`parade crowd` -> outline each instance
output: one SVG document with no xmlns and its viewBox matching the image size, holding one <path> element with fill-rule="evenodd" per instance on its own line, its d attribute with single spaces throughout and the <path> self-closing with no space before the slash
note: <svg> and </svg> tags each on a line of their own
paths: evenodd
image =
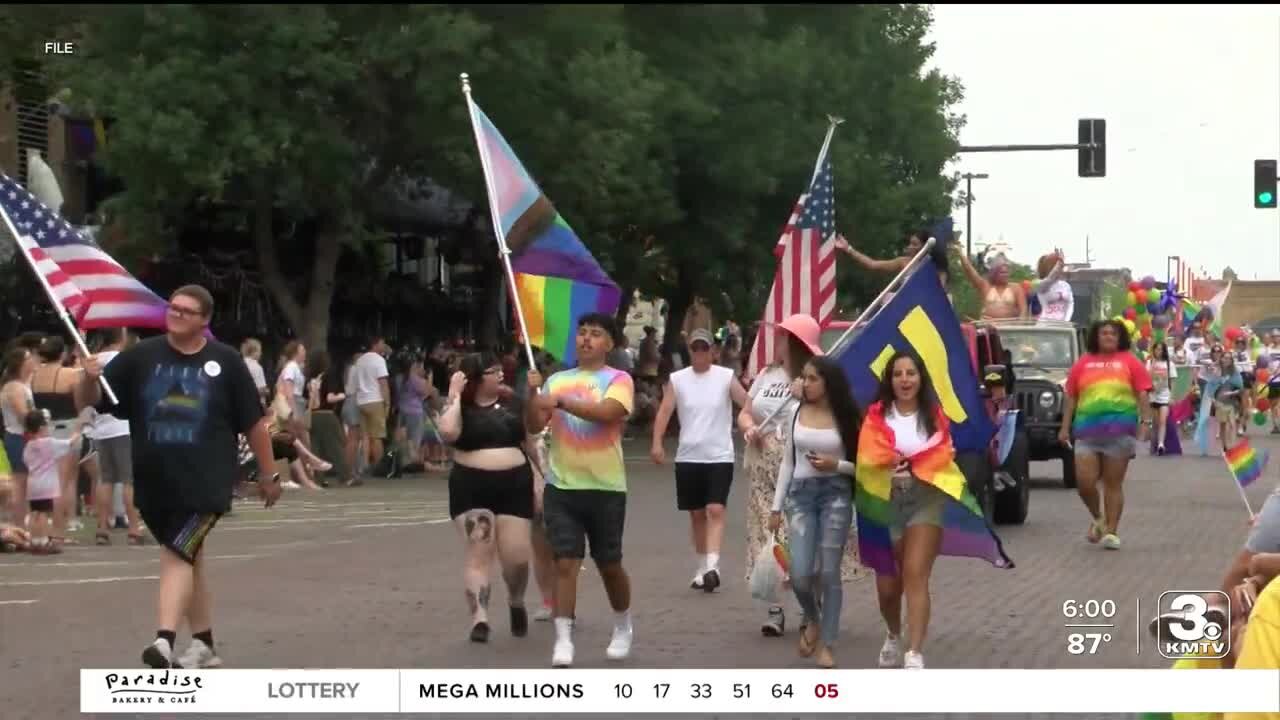
<svg viewBox="0 0 1280 720">
<path fill-rule="evenodd" d="M 155 636 L 142 656 L 150 667 L 218 667 L 201 547 L 239 493 L 274 504 L 284 489 L 324 492 L 406 472 L 447 473 L 449 510 L 462 544 L 460 593 L 470 612 L 469 639 L 484 644 L 494 631 L 492 579 L 502 578 L 510 633 L 524 638 L 531 620 L 553 623 L 552 666 L 572 666 L 578 578 L 589 552 L 615 615 L 606 658 L 626 659 L 643 624 L 636 619 L 623 545 L 628 497 L 623 437 L 648 433 L 652 462 L 673 465 L 675 508 L 690 519 L 692 591 L 709 593 L 742 582 L 762 604 L 760 633 L 783 638 L 796 606 L 797 652 L 822 667 L 837 666 L 844 584 L 874 575 L 885 637 L 876 657 L 879 667 L 924 668 L 931 609 L 930 577 L 938 556 L 980 557 L 999 569 L 1015 565 L 958 471 L 948 420 L 923 360 L 907 349 L 888 357 L 873 401 L 860 407 L 837 360 L 825 354 L 817 320 L 801 314 L 757 330 L 776 334 L 776 357 L 750 378 L 738 326 L 687 331 L 676 348 L 662 347 L 650 327 L 634 353 L 611 316 L 591 312 L 576 320 L 576 365 L 559 369 L 544 355 L 531 368 L 514 342 L 495 352 L 449 349 L 394 352 L 380 336 L 336 364 L 326 351 L 288 341 L 268 383 L 259 340 L 246 339 L 238 351 L 206 336 L 214 301 L 205 289 L 188 285 L 170 296 L 165 334 L 137 342 L 121 329 L 101 333 L 90 356 L 69 352 L 63 337 L 28 335 L 16 339 L 5 354 L 0 401 L 5 426 L 4 545 L 38 554 L 60 553 L 84 508 L 94 517 L 96 544 L 114 543 L 117 524 L 130 544 L 145 544 L 144 530 L 162 547 Z M 1082 540 L 1120 551 L 1125 474 L 1140 445 L 1154 434 L 1153 455 L 1164 455 L 1166 434 L 1193 427 L 1202 452 L 1233 447 L 1252 421 L 1280 434 L 1280 333 L 1256 339 L 1244 328 L 1217 338 L 1207 319 L 1137 351 L 1134 329 L 1118 318 L 1094 322 L 1064 387 L 1067 399 L 1059 440 L 1074 451 L 1080 496 L 1090 518 Z M 1227 667 L 1278 667 L 1280 627 L 1280 495 L 1266 501 L 1223 579 L 1238 639 Z M 999 258 L 982 275 L 961 251 L 960 266 L 983 300 L 983 318 L 1069 322 L 1074 304 L 1059 252 L 1041 258 L 1033 303 Z M 739 574 L 720 567 L 727 508 L 738 472 L 735 433 L 745 442 L 747 565 Z M 909 235 L 903 257 L 886 261 L 868 259 L 841 238 L 839 248 L 869 268 L 900 272 L 924 244 L 924 231 Z M 1174 405 L 1170 389 L 1178 368 L 1194 368 L 1195 391 Z M 180 657 L 174 647 L 184 620 L 193 640 Z M 525 600 L 531 575 L 540 597 L 531 614 Z M 1180 618 L 1160 617 L 1150 627 L 1158 636 Z M 946 273 L 946 253 L 930 256 L 934 271 Z M 668 458 L 668 434 L 676 435 L 676 454 Z"/>
</svg>

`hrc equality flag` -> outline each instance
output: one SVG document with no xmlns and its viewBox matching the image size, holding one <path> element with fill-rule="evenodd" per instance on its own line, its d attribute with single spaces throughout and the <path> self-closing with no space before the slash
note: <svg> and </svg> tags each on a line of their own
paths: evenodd
<svg viewBox="0 0 1280 720">
<path fill-rule="evenodd" d="M 859 406 L 866 409 L 875 400 L 881 376 L 890 356 L 897 350 L 912 350 L 922 359 L 931 378 L 934 391 L 951 425 L 951 433 L 955 448 L 960 451 L 986 452 L 995 433 L 995 428 L 987 412 L 969 347 L 955 312 L 942 286 L 933 263 L 925 261 L 919 264 L 896 292 L 850 342 L 836 352 L 836 359 L 845 372 Z"/>
<path fill-rule="evenodd" d="M 943 512 L 940 555 L 983 558 L 997 567 L 1012 568 L 1013 563 L 1004 552 L 999 539 L 986 521 L 982 510 L 968 488 L 966 479 L 957 465 L 945 414 L 938 409 L 937 429 L 922 448 L 908 458 L 912 477 L 935 488 L 949 497 Z M 857 449 L 855 502 L 857 513 L 856 523 L 861 561 L 880 575 L 898 575 L 889 529 L 894 511 L 890 503 L 896 453 L 892 431 L 885 420 L 883 407 L 878 401 L 869 408 L 863 422 Z"/>
<path fill-rule="evenodd" d="M 1224 452 L 1225 459 L 1233 476 L 1241 488 L 1247 487 L 1260 477 L 1269 458 L 1269 454 L 1265 450 L 1260 452 L 1251 447 L 1247 438 L 1241 438 L 1237 444 Z"/>
<path fill-rule="evenodd" d="M 523 310 L 529 344 L 542 348 L 568 367 L 576 365 L 576 339 L 578 319 L 591 311 L 614 315 L 620 302 L 620 291 L 533 180 L 503 137 L 479 107 L 472 104 L 478 135 L 482 139 L 490 168 L 490 202 L 500 223 L 510 255 L 519 306 Z"/>
</svg>

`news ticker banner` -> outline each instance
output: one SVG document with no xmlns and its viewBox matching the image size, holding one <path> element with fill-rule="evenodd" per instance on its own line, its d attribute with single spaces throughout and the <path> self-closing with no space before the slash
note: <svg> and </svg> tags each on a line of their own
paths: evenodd
<svg viewBox="0 0 1280 720">
<path fill-rule="evenodd" d="M 1197 671 L 1100 669 L 1094 670 L 756 670 L 644 669 L 528 670 L 88 670 L 81 670 L 81 713 L 353 713 L 764 713 L 1009 713 L 1280 712 L 1280 670 Z"/>
</svg>

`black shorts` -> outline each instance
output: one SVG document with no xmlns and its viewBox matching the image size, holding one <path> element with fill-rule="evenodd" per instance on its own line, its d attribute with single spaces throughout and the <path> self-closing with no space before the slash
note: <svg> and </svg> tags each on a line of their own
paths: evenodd
<svg viewBox="0 0 1280 720">
<path fill-rule="evenodd" d="M 625 522 L 627 494 L 623 492 L 591 490 L 563 490 L 549 485 L 544 489 L 543 516 L 547 539 L 556 559 L 581 559 L 585 557 L 587 544 L 589 544 L 591 557 L 599 566 L 622 561 L 622 545 Z"/>
<path fill-rule="evenodd" d="M 497 515 L 501 515 L 532 519 L 534 506 L 532 469 L 528 463 L 511 469 L 495 471 L 477 469 L 455 463 L 449 475 L 448 484 L 450 517 L 455 518 L 470 510 L 487 510 Z"/>
<path fill-rule="evenodd" d="M 146 509 L 139 507 L 139 513 L 145 525 L 159 544 L 169 549 L 190 564 L 194 564 L 208 535 L 221 517 L 220 513 L 200 513 L 187 510 L 168 510 Z"/>
<path fill-rule="evenodd" d="M 43 499 L 41 500 L 30 500 L 28 503 L 30 512 L 52 513 L 54 508 L 54 499 Z"/>
<path fill-rule="evenodd" d="M 278 459 L 282 459 L 289 463 L 295 462 L 299 457 L 297 449 L 293 442 L 287 441 L 279 436 L 274 436 L 271 440 L 273 456 Z"/>
<path fill-rule="evenodd" d="M 716 504 L 723 506 L 727 504 L 734 471 L 734 463 L 683 463 L 677 462 L 675 467 L 677 508 L 681 511 L 704 510 L 707 505 Z"/>
<path fill-rule="evenodd" d="M 1268 395 L 1270 399 L 1280 399 L 1280 383 L 1271 383 L 1267 386 L 1269 390 Z"/>
</svg>

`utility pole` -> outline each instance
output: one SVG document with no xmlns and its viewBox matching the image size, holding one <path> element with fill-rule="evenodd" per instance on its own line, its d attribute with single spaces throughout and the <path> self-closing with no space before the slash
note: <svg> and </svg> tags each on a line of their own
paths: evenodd
<svg viewBox="0 0 1280 720">
<path fill-rule="evenodd" d="M 965 200 L 966 204 L 966 229 L 965 233 L 966 245 L 966 252 L 969 257 L 972 257 L 972 227 L 971 208 L 973 199 L 972 190 L 972 180 L 977 179 L 988 179 L 989 175 L 985 173 L 965 173 L 961 176 L 966 182 Z"/>
</svg>

